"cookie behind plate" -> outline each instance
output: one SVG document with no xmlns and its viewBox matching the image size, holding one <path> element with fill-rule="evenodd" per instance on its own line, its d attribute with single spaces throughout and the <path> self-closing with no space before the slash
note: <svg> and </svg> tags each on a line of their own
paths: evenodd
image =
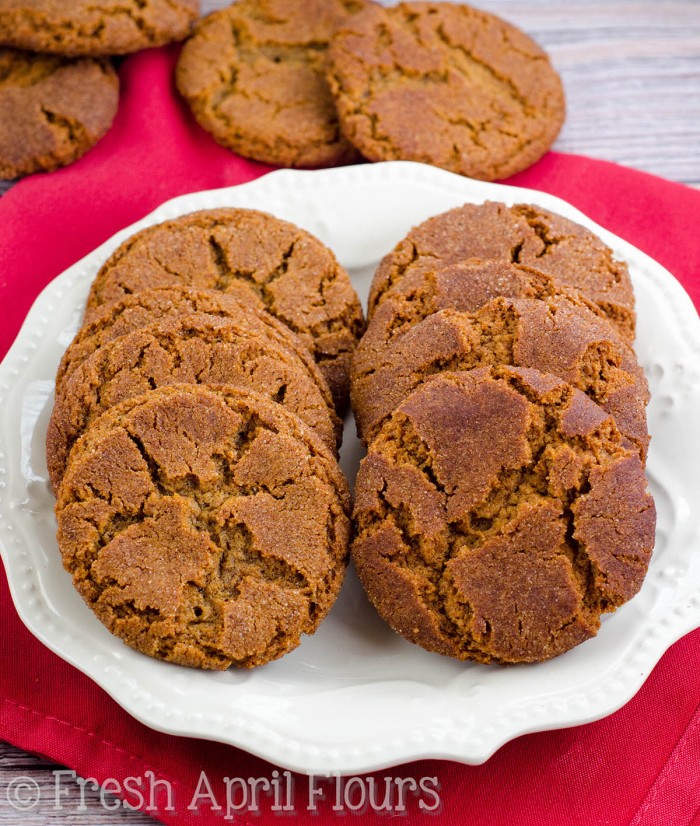
<svg viewBox="0 0 700 826">
<path fill-rule="evenodd" d="M 43 52 L 72 56 L 121 55 L 183 39 L 188 35 L 199 11 L 199 0 L 71 0 L 0 0 L 0 44 Z"/>
<path fill-rule="evenodd" d="M 199 23 L 193 35 L 185 45 L 178 61 L 176 75 L 178 89 L 188 102 L 197 120 L 218 142 L 239 154 L 262 162 L 291 167 L 313 167 L 330 166 L 357 160 L 360 155 L 340 132 L 333 100 L 325 78 L 326 45 L 336 28 L 366 4 L 365 0 L 240 0 L 227 8 L 212 13 Z"/>
<path fill-rule="evenodd" d="M 490 180 L 506 177 L 533 164 L 551 146 L 564 120 L 565 105 L 562 84 L 544 52 L 521 31 L 497 17 L 463 4 L 408 2 L 386 9 L 374 4 L 347 21 L 330 42 L 328 76 L 343 133 L 365 157 L 373 161 L 408 160 L 432 164 L 469 177 Z"/>
<path fill-rule="evenodd" d="M 50 171 L 75 161 L 93 146 L 108 131 L 116 114 L 119 94 L 119 80 L 109 61 L 88 58 L 80 59 L 37 54 L 0 47 L 0 179 L 10 179 L 41 171 Z M 0 32 L 4 28 L 0 18 Z"/>
</svg>

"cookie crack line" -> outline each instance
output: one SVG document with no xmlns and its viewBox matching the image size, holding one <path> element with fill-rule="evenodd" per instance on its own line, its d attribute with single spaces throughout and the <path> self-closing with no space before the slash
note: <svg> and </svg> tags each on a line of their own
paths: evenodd
<svg viewBox="0 0 700 826">
<path fill-rule="evenodd" d="M 312 325 L 301 325 L 274 307 L 275 297 L 270 291 L 271 285 L 289 271 L 289 264 L 299 240 L 295 238 L 283 253 L 279 262 L 263 281 L 256 280 L 253 274 L 238 268 L 231 267 L 224 247 L 210 234 L 208 241 L 214 256 L 214 263 L 218 271 L 218 279 L 215 289 L 224 291 L 231 282 L 238 280 L 247 284 L 264 302 L 268 310 L 294 332 L 299 335 L 317 337 L 323 333 L 345 331 L 351 334 L 353 341 L 337 352 L 349 351 L 353 350 L 354 331 L 350 329 L 342 316 L 332 316 L 321 319 Z M 328 269 L 323 274 L 318 288 L 322 298 L 330 286 L 336 279 L 336 274 Z M 324 354 L 321 350 L 318 357 L 334 358 L 336 354 Z M 318 350 L 319 342 L 315 341 L 313 346 Z M 357 325 L 362 324 L 358 318 Z"/>
<path fill-rule="evenodd" d="M 420 560 L 419 567 L 432 589 L 425 584 L 419 585 L 419 594 L 423 605 L 433 610 L 439 617 L 443 633 L 449 634 L 458 634 L 458 627 L 447 613 L 440 594 L 441 587 L 448 559 L 446 558 L 440 568 L 433 567 L 424 562 L 419 549 L 421 537 L 420 533 L 416 533 L 410 529 L 410 519 L 405 518 L 406 508 L 393 508 L 386 499 L 386 481 L 377 495 L 389 514 L 388 518 L 397 530 L 412 554 Z M 392 557 L 392 562 L 405 571 L 413 570 L 417 560 L 408 560 L 404 555 L 397 564 L 396 557 Z"/>
<path fill-rule="evenodd" d="M 205 517 L 206 494 L 202 495 L 196 484 L 186 484 L 187 492 L 198 506 L 199 512 L 190 514 L 189 518 L 193 527 L 207 534 L 218 551 L 223 553 L 229 550 L 225 533 L 231 529 L 226 522 L 219 524 L 214 517 Z M 182 495 L 174 485 L 163 482 L 158 464 L 152 457 L 141 438 L 132 432 L 127 434 L 138 451 L 147 467 L 156 494 L 161 498 L 175 498 Z M 278 501 L 284 500 L 284 493 L 280 494 L 279 490 L 298 484 L 295 480 L 289 479 L 275 485 L 274 489 L 262 483 L 254 487 L 235 483 L 230 473 L 229 461 L 223 457 L 222 462 L 226 466 L 223 474 L 228 484 L 237 489 L 233 496 L 243 498 L 265 492 Z M 130 525 L 143 523 L 147 519 L 146 508 L 152 493 L 144 498 L 138 511 L 130 514 L 116 513 L 110 521 L 112 530 L 106 532 L 95 556 L 118 535 Z M 300 590 L 312 591 L 311 584 L 303 573 L 281 558 L 274 556 L 275 564 L 278 570 L 277 578 Z M 252 446 L 259 428 L 252 421 L 242 435 L 237 447 L 238 451 L 237 461 L 240 462 Z M 262 561 L 265 555 L 251 544 L 247 549 L 248 556 Z M 85 486 L 95 499 L 104 499 L 104 493 L 97 490 L 88 482 Z M 186 482 L 194 482 L 195 478 L 191 468 Z M 111 492 L 107 502 L 112 503 Z"/>
<path fill-rule="evenodd" d="M 269 305 L 274 304 L 274 297 L 269 291 L 269 286 L 288 271 L 289 261 L 294 251 L 297 241 L 293 240 L 287 250 L 282 253 L 279 263 L 272 269 L 264 280 L 260 281 L 256 280 L 252 272 L 247 272 L 239 268 L 233 268 L 230 264 L 225 249 L 211 233 L 207 240 L 214 256 L 214 263 L 218 273 L 218 279 L 214 289 L 225 291 L 230 284 L 235 281 L 243 281 L 247 284 Z"/>
<path fill-rule="evenodd" d="M 49 36 L 56 46 L 60 46 L 66 36 L 76 35 L 82 38 L 99 40 L 106 27 L 104 19 L 99 20 L 93 24 L 82 23 L 70 18 L 64 18 L 60 20 L 51 19 L 41 13 L 26 11 L 19 15 L 19 23 L 14 22 L 14 26 L 21 29 L 28 29 L 32 32 L 44 36 Z M 157 31 L 139 14 L 133 6 L 115 6 L 107 10 L 101 6 L 85 5 L 85 11 L 97 13 L 103 19 L 105 15 L 112 17 L 126 16 L 149 41 L 157 39 Z M 0 11 L 0 22 L 3 16 Z M 140 6 L 145 9 L 145 4 Z M 9 22 L 13 23 L 12 17 Z"/>
<path fill-rule="evenodd" d="M 507 86 L 511 92 L 511 96 L 522 108 L 524 112 L 529 118 L 538 113 L 538 108 L 533 106 L 522 94 L 514 83 L 512 79 L 498 72 L 487 62 L 479 58 L 463 44 L 453 42 L 445 30 L 443 25 L 439 24 L 434 31 L 440 41 L 445 44 L 450 52 L 457 52 L 464 55 L 467 60 L 481 67 L 495 80 L 499 83 Z M 463 67 L 452 59 L 451 64 L 453 69 L 463 76 L 467 77 Z M 461 10 L 466 14 L 466 10 Z"/>
<path fill-rule="evenodd" d="M 261 581 L 276 582 L 303 593 L 310 598 L 314 596 L 314 589 L 308 578 L 300 569 L 281 557 L 267 555 L 255 546 L 251 532 L 242 522 L 218 524 L 212 517 L 206 518 L 199 514 L 193 521 L 195 526 L 209 535 L 213 544 L 220 553 L 216 573 L 219 584 L 227 578 L 225 569 L 230 563 L 233 567 L 232 576 L 238 576 L 238 582 L 252 575 Z M 239 590 L 236 585 L 232 585 L 232 596 L 238 596 Z M 238 546 L 234 539 L 243 539 L 242 547 Z"/>
<path fill-rule="evenodd" d="M 68 143 L 73 144 L 85 144 L 89 141 L 89 137 L 84 126 L 78 121 L 53 110 L 42 104 L 40 111 L 50 128 L 59 130 L 63 132 Z"/>
<path fill-rule="evenodd" d="M 513 207 L 514 212 L 524 218 L 530 227 L 543 243 L 543 250 L 537 254 L 535 258 L 543 258 L 550 254 L 551 250 L 561 244 L 569 241 L 574 243 L 583 241 L 579 237 L 573 234 L 553 234 L 543 218 L 527 204 L 518 204 Z M 598 259 L 607 274 L 612 277 L 613 284 L 601 283 L 597 286 L 599 291 L 608 292 L 621 285 L 623 278 L 621 269 L 612 258 L 612 251 L 608 248 L 603 246 L 600 250 L 601 255 Z"/>
<path fill-rule="evenodd" d="M 389 519 L 401 535 L 405 546 L 411 551 L 393 554 L 390 559 L 397 568 L 415 571 L 416 565 L 432 585 L 432 590 L 419 585 L 420 599 L 442 617 L 443 588 L 449 562 L 465 550 L 474 550 L 494 537 L 503 535 L 503 530 L 516 518 L 523 500 L 514 498 L 516 492 L 532 488 L 526 499 L 531 505 L 549 500 L 549 471 L 543 462 L 552 441 L 542 437 L 554 425 L 558 444 L 577 446 L 587 454 L 586 437 L 563 434 L 557 424 L 560 415 L 569 408 L 575 391 L 565 386 L 558 401 L 546 403 L 544 422 L 539 426 L 543 431 L 529 429 L 527 437 L 531 453 L 526 466 L 515 468 L 502 468 L 491 482 L 488 491 L 481 497 L 478 508 L 470 510 L 468 525 L 463 514 L 447 520 L 448 535 L 444 535 L 445 547 L 438 560 L 427 560 L 421 552 L 422 534 L 419 528 L 411 526 L 412 516 L 408 505 L 402 502 L 390 503 L 386 498 L 387 482 L 384 478 L 377 494 L 382 506 L 378 514 L 374 506 L 369 513 L 357 513 L 358 533 L 368 529 L 372 535 Z M 589 464 L 580 467 L 578 478 L 569 482 L 565 497 L 560 497 L 561 516 L 566 526 L 564 545 L 555 553 L 569 560 L 570 570 L 582 585 L 581 600 L 586 610 L 610 611 L 618 604 L 597 585 L 598 577 L 605 583 L 606 577 L 590 556 L 583 541 L 576 536 L 576 516 L 571 504 L 582 499 L 591 489 Z M 422 473 L 430 487 L 443 497 L 449 497 L 458 491 L 448 491 L 434 472 L 428 444 L 414 429 L 409 419 L 399 410 L 394 415 L 394 421 L 400 425 L 398 436 L 381 435 L 375 444 L 381 456 L 387 446 L 394 445 L 393 453 L 397 468 L 404 466 Z M 531 401 L 536 401 L 537 393 L 518 379 L 506 383 Z M 498 512 L 498 521 L 488 514 Z M 403 451 L 410 459 L 400 459 Z M 413 443 L 417 438 L 420 444 L 420 449 Z M 643 561 L 636 566 L 643 568 Z"/>
<path fill-rule="evenodd" d="M 308 150 L 306 146 L 298 146 L 295 142 L 288 140 L 281 134 L 276 134 L 272 143 L 249 135 L 245 139 L 260 148 L 269 149 L 272 145 L 285 147 L 292 155 L 289 165 L 299 164 L 306 155 Z M 221 107 L 226 100 L 222 100 L 212 107 L 218 117 L 228 128 L 234 132 L 236 140 L 243 138 L 244 134 L 240 127 L 240 122 L 228 115 Z M 268 103 L 274 107 L 273 117 L 279 115 L 283 110 L 295 108 L 296 104 L 285 105 L 284 103 L 266 101 L 261 95 L 252 96 L 239 90 L 235 94 L 248 100 L 258 100 Z M 340 134 L 340 128 L 336 127 L 333 137 L 320 141 L 316 145 L 334 146 Z M 225 145 L 229 144 L 222 138 L 221 142 Z"/>
<path fill-rule="evenodd" d="M 108 16 L 112 17 L 117 16 L 125 16 L 132 21 L 137 28 L 151 40 L 157 38 L 157 32 L 137 10 L 133 6 L 125 5 L 111 7 L 108 12 Z M 100 6 L 86 6 L 87 11 L 94 11 L 102 15 L 106 14 L 104 8 Z M 141 0 L 135 0 L 136 7 L 142 10 L 147 9 L 147 4 Z"/>
</svg>

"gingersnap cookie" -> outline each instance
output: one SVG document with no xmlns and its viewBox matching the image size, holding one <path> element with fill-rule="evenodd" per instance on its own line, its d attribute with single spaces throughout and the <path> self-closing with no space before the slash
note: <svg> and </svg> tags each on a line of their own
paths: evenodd
<svg viewBox="0 0 700 826">
<path fill-rule="evenodd" d="M 340 132 L 333 100 L 325 78 L 326 47 L 333 32 L 355 12 L 366 5 L 365 0 L 241 0 L 209 15 L 201 21 L 183 49 L 176 68 L 177 87 L 190 106 L 199 124 L 221 144 L 246 157 L 267 163 L 291 167 L 312 167 L 331 166 L 358 160 L 359 154 Z"/>
<path fill-rule="evenodd" d="M 80 364 L 100 347 L 119 337 L 164 320 L 194 313 L 200 313 L 228 320 L 245 329 L 269 339 L 280 348 L 293 353 L 317 386 L 335 420 L 333 400 L 328 385 L 308 350 L 293 332 L 264 309 L 258 296 L 242 284 L 233 282 L 226 294 L 216 290 L 200 290 L 184 287 L 167 287 L 145 290 L 127 295 L 120 301 L 107 306 L 100 305 L 87 312 L 84 323 L 63 355 L 56 375 L 56 395 L 60 393 L 63 382 Z"/>
<path fill-rule="evenodd" d="M 0 0 L 0 44 L 43 52 L 72 56 L 120 55 L 182 39 L 188 35 L 199 12 L 199 0 L 72 0 L 68 3 L 57 0 Z"/>
<path fill-rule="evenodd" d="M 110 128 L 118 107 L 119 81 L 112 65 L 107 61 L 91 59 L 73 59 L 0 48 L 0 179 L 10 179 L 40 171 L 50 171 L 75 161 L 91 148 Z M 4 27 L 0 18 L 0 33 Z"/>
<path fill-rule="evenodd" d="M 343 580 L 349 539 L 349 495 L 346 482 L 330 452 L 297 416 L 256 394 L 230 389 L 213 391 L 200 386 L 163 387 L 117 405 L 97 420 L 75 447 L 56 502 L 59 548 L 76 588 L 106 627 L 130 646 L 153 657 L 188 666 L 223 670 L 232 665 L 251 667 L 277 658 L 298 645 L 302 634 L 312 634 L 332 606 Z"/>
<path fill-rule="evenodd" d="M 655 511 L 638 454 L 625 448 L 612 419 L 584 394 L 555 377 L 529 369 L 502 367 L 436 375 L 406 399 L 381 428 L 360 468 L 355 491 L 355 538 L 352 554 L 360 579 L 381 616 L 402 636 L 432 651 L 465 660 L 508 663 L 543 661 L 555 656 L 597 634 L 601 613 L 613 611 L 637 593 L 645 576 L 654 543 Z"/>
<path fill-rule="evenodd" d="M 375 274 L 370 292 L 368 316 L 371 318 L 378 305 L 388 296 L 400 292 L 405 278 L 418 273 L 427 273 L 458 262 L 478 263 L 492 260 L 527 265 L 554 277 L 564 285 L 574 287 L 598 305 L 629 341 L 634 338 L 635 319 L 633 290 L 626 263 L 615 259 L 611 250 L 594 233 L 574 222 L 536 206 L 524 204 L 509 206 L 496 202 L 487 202 L 481 205 L 468 204 L 433 217 L 412 229 L 381 262 Z"/>
<path fill-rule="evenodd" d="M 645 460 L 649 441 L 645 410 L 649 397 L 648 385 L 632 351 L 617 335 L 609 323 L 562 297 L 543 299 L 514 299 L 499 296 L 472 314 L 442 309 L 387 343 L 374 347 L 368 336 L 364 337 L 356 351 L 352 367 L 351 396 L 359 433 L 367 443 L 374 438 L 388 416 L 426 378 L 440 371 L 460 371 L 490 365 L 512 365 L 551 373 L 584 392 L 614 418 L 620 431 Z"/>
<path fill-rule="evenodd" d="M 49 477 L 54 490 L 58 489 L 73 444 L 101 413 L 124 400 L 162 386 L 173 384 L 224 385 L 257 392 L 289 409 L 312 428 L 334 454 L 340 442 L 342 430 L 340 419 L 331 413 L 317 386 L 293 354 L 276 346 L 269 340 L 227 320 L 201 314 L 194 314 L 167 320 L 120 337 L 101 347 L 73 372 L 57 394 L 48 427 L 46 440 Z"/>
<path fill-rule="evenodd" d="M 479 264 L 467 261 L 445 266 L 440 269 L 423 271 L 419 269 L 405 276 L 376 308 L 363 336 L 365 344 L 376 349 L 382 348 L 396 336 L 401 335 L 433 313 L 446 309 L 452 309 L 464 312 L 473 312 L 497 297 L 539 299 L 562 298 L 610 323 L 598 306 L 577 289 L 565 285 L 552 276 L 533 267 L 502 261 L 487 261 Z"/>
<path fill-rule="evenodd" d="M 346 22 L 333 38 L 329 50 L 328 80 L 333 93 L 343 134 L 371 161 L 409 160 L 427 163 L 473 178 L 488 180 L 504 178 L 533 164 L 547 151 L 559 132 L 566 114 L 563 87 L 545 52 L 521 31 L 499 18 L 466 5 L 446 3 L 408 2 L 387 9 L 374 4 Z"/>
<path fill-rule="evenodd" d="M 362 308 L 348 276 L 331 251 L 309 233 L 292 224 L 256 210 L 224 208 L 192 213 L 141 231 L 124 242 L 112 255 L 97 274 L 88 298 L 88 308 L 122 301 L 126 295 L 150 288 L 176 285 L 238 293 L 242 285 L 258 298 L 265 309 L 295 332 L 312 354 L 328 383 L 337 406 L 341 408 L 347 398 L 351 354 L 364 328 Z"/>
</svg>

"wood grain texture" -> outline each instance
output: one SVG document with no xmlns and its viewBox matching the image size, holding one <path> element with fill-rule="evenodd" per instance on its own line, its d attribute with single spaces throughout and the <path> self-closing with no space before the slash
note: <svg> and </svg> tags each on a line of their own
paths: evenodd
<svg viewBox="0 0 700 826">
<path fill-rule="evenodd" d="M 79 784 L 64 776 L 57 776 L 56 771 L 62 771 L 61 767 L 44 758 L 23 752 L 0 741 L 0 826 L 84 826 L 110 826 L 114 824 L 125 824 L 129 826 L 152 826 L 157 822 L 145 813 L 121 810 L 121 802 L 104 793 L 101 800 L 99 789 L 91 784 L 85 784 L 83 793 Z M 27 808 L 35 799 L 37 804 Z M 119 810 L 109 810 L 119 805 Z"/>
<path fill-rule="evenodd" d="M 567 99 L 567 120 L 553 149 L 610 160 L 695 186 L 700 186 L 700 4 L 695 0 L 676 2 L 669 0 L 617 0 L 610 2 L 543 0 L 482 0 L 479 7 L 500 14 L 522 28 L 547 50 L 564 83 Z"/>
<path fill-rule="evenodd" d="M 500 14 L 526 31 L 548 51 L 565 84 L 568 104 L 567 119 L 555 149 L 614 161 L 695 186 L 700 186 L 700 0 L 481 0 L 476 5 L 485 10 Z M 106 812 L 95 789 L 85 789 L 85 811 L 80 811 L 80 787 L 74 783 L 61 811 L 53 811 L 56 767 L 49 761 L 29 755 L 0 742 L 0 825 L 47 826 L 53 824 L 142 826 L 154 822 L 144 814 L 125 811 Z M 35 809 L 19 814 L 8 802 L 11 781 L 20 776 L 28 776 L 38 782 L 42 799 Z M 202 0 L 203 12 L 227 5 L 226 0 Z M 0 184 L 0 193 L 12 184 Z"/>
</svg>

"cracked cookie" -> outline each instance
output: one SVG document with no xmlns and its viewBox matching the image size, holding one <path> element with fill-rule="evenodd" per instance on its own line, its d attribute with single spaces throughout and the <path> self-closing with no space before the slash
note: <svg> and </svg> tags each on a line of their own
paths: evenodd
<svg viewBox="0 0 700 826">
<path fill-rule="evenodd" d="M 276 346 L 268 339 L 228 320 L 202 314 L 192 314 L 166 320 L 120 337 L 101 347 L 73 371 L 57 393 L 47 432 L 46 442 L 49 477 L 54 490 L 58 490 L 72 447 L 80 436 L 101 413 L 124 400 L 162 386 L 177 384 L 228 385 L 245 390 L 257 392 L 289 409 L 314 430 L 330 450 L 335 453 L 342 434 L 341 422 L 329 409 L 316 384 L 293 354 Z"/>
<path fill-rule="evenodd" d="M 468 261 L 447 266 L 440 269 L 423 271 L 419 268 L 405 276 L 377 307 L 362 339 L 376 349 L 382 347 L 432 314 L 441 310 L 450 309 L 465 312 L 473 312 L 497 297 L 538 299 L 561 298 L 607 321 L 607 316 L 578 290 L 563 284 L 554 277 L 535 268 L 503 261 L 487 261 L 483 263 L 472 263 Z"/>
<path fill-rule="evenodd" d="M 128 645 L 150 656 L 184 665 L 213 669 L 256 666 L 277 658 L 298 645 L 302 634 L 312 634 L 333 604 L 344 576 L 349 538 L 349 492 L 333 456 L 299 418 L 256 394 L 183 385 L 155 390 L 114 407 L 96 421 L 74 449 L 57 501 L 58 541 L 64 563 L 79 593 L 105 626 Z"/>
<path fill-rule="evenodd" d="M 88 309 L 121 301 L 127 295 L 149 288 L 180 285 L 240 294 L 241 287 L 249 289 L 265 309 L 291 329 L 311 352 L 328 384 L 338 409 L 347 402 L 350 358 L 364 327 L 362 308 L 346 271 L 340 266 L 332 252 L 311 234 L 290 223 L 255 210 L 224 208 L 192 213 L 143 230 L 125 241 L 110 257 L 97 274 L 88 298 Z"/>
<path fill-rule="evenodd" d="M 490 180 L 506 177 L 533 164 L 549 149 L 564 121 L 565 103 L 562 85 L 546 54 L 525 34 L 498 17 L 463 4 L 415 2 L 388 8 L 372 5 L 343 25 L 332 39 L 329 49 L 328 78 L 344 134 L 366 158 L 374 161 L 409 160 L 428 163 L 469 177 Z"/>
<path fill-rule="evenodd" d="M 430 218 L 410 231 L 380 263 L 374 277 L 370 292 L 368 315 L 370 319 L 377 307 L 388 296 L 400 292 L 407 276 L 418 276 L 460 262 L 476 263 L 492 260 L 527 265 L 555 278 L 564 285 L 577 289 L 597 305 L 628 341 L 634 338 L 635 319 L 633 289 L 626 264 L 615 259 L 611 250 L 594 233 L 574 222 L 536 206 L 523 204 L 511 206 L 496 202 L 487 202 L 480 205 L 468 204 Z"/>
<path fill-rule="evenodd" d="M 119 55 L 186 38 L 199 12 L 199 0 L 72 0 L 68 4 L 62 0 L 0 0 L 0 43 L 4 45 L 72 56 Z"/>
<path fill-rule="evenodd" d="M 508 663 L 544 661 L 596 635 L 602 613 L 612 611 L 636 594 L 645 576 L 654 543 L 655 511 L 638 454 L 625 448 L 612 419 L 584 394 L 553 376 L 526 369 L 504 367 L 438 375 L 415 391 L 384 424 L 361 465 L 355 491 L 355 538 L 351 552 L 361 581 L 381 616 L 402 636 L 432 651 L 465 660 Z"/>
<path fill-rule="evenodd" d="M 543 299 L 495 298 L 472 314 L 449 309 L 438 311 L 389 341 L 376 340 L 371 329 L 378 315 L 374 318 L 354 354 L 351 373 L 351 397 L 359 433 L 365 442 L 371 442 L 387 418 L 413 390 L 430 376 L 442 371 L 461 371 L 489 365 L 512 365 L 551 373 L 584 392 L 614 418 L 621 433 L 645 461 L 649 440 L 645 410 L 650 397 L 647 382 L 631 348 L 620 339 L 608 321 L 573 303 L 561 295 Z"/>
<path fill-rule="evenodd" d="M 88 312 L 82 326 L 65 352 L 59 365 L 56 378 L 56 394 L 60 393 L 63 382 L 85 359 L 90 357 L 97 349 L 118 337 L 169 318 L 198 313 L 229 320 L 251 332 L 261 335 L 281 348 L 294 354 L 303 364 L 308 374 L 316 384 L 333 415 L 334 411 L 333 401 L 328 385 L 308 350 L 292 331 L 266 311 L 256 294 L 242 284 L 232 283 L 227 294 L 214 290 L 199 290 L 183 287 L 167 287 L 145 290 L 127 295 L 120 301 L 105 307 L 101 305 Z"/>
<path fill-rule="evenodd" d="M 10 179 L 40 171 L 50 171 L 75 161 L 94 145 L 110 128 L 118 107 L 119 81 L 112 65 L 106 61 L 91 59 L 73 59 L 0 48 L 0 179 Z M 0 19 L 0 32 L 4 28 Z"/>
<path fill-rule="evenodd" d="M 333 100 L 325 78 L 326 47 L 333 32 L 354 13 L 366 5 L 366 0 L 240 0 L 229 7 L 212 13 L 201 21 L 183 49 L 176 68 L 177 87 L 190 106 L 199 124 L 221 144 L 244 156 L 267 163 L 291 167 L 316 167 L 336 165 L 357 160 L 360 155 L 340 132 Z"/>
</svg>

